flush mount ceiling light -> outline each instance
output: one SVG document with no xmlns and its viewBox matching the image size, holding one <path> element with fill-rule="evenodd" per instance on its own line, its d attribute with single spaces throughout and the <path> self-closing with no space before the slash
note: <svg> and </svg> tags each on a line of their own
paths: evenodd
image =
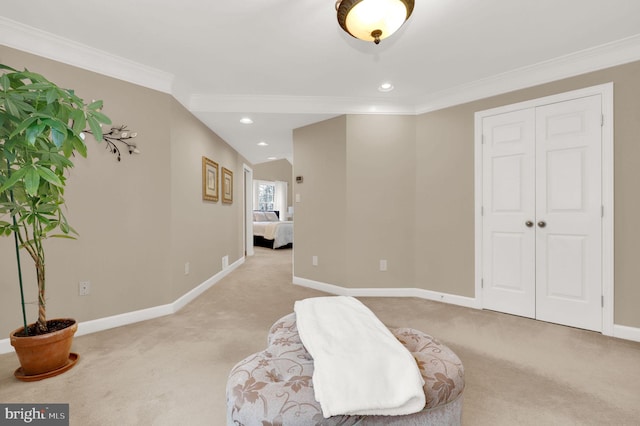
<svg viewBox="0 0 640 426">
<path fill-rule="evenodd" d="M 378 88 L 379 91 L 382 92 L 389 92 L 393 90 L 394 88 L 393 84 L 389 82 L 383 82 Z"/>
<path fill-rule="evenodd" d="M 414 0 L 338 0 L 336 3 L 337 17 L 340 25 L 346 32 L 356 38 L 367 41 L 372 41 L 376 44 L 379 44 L 380 40 L 387 38 L 400 28 L 410 16 L 414 7 Z"/>
<path fill-rule="evenodd" d="M 240 122 L 243 124 L 252 124 L 253 122 L 254 121 L 250 118 L 248 117 L 244 117 L 240 119 Z"/>
<path fill-rule="evenodd" d="M 260 142 L 256 144 L 259 146 L 268 146 L 268 143 L 264 142 L 265 141 L 260 141 Z"/>
</svg>

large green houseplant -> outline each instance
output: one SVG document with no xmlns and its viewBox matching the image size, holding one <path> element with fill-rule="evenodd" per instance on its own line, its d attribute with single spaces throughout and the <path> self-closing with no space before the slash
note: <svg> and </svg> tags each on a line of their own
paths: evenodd
<svg viewBox="0 0 640 426">
<path fill-rule="evenodd" d="M 84 137 L 85 133 L 91 133 L 98 142 L 103 140 L 102 124 L 111 124 L 111 119 L 101 112 L 102 100 L 86 103 L 71 90 L 59 87 L 41 75 L 25 70 L 21 72 L 0 63 L 0 236 L 14 237 L 19 276 L 20 293 L 22 299 L 23 327 L 11 334 L 12 343 L 18 352 L 14 339 L 31 336 L 36 337 L 55 332 L 54 328 L 64 328 L 72 324 L 77 328 L 75 321 L 56 321 L 46 319 L 46 283 L 45 240 L 52 237 L 73 238 L 76 233 L 66 220 L 64 205 L 64 191 L 69 169 L 74 165 L 72 160 L 78 155 L 84 157 L 87 153 Z M 34 324 L 27 325 L 19 250 L 25 250 L 33 261 L 37 278 L 38 318 Z M 115 138 L 107 139 L 109 149 L 120 157 L 119 151 L 112 143 Z M 123 127 L 106 132 L 112 136 L 114 131 L 122 131 Z M 127 144 L 131 154 L 135 145 Z M 18 354 L 24 369 L 23 358 Z M 35 355 L 46 358 L 50 355 Z M 43 372 L 34 373 L 30 375 L 39 375 Z M 56 363 L 68 361 L 64 359 Z M 131 137 L 125 133 L 125 138 Z"/>
</svg>

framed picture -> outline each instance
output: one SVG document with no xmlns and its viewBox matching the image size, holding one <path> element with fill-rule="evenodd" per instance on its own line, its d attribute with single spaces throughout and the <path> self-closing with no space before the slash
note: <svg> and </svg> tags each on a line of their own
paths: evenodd
<svg viewBox="0 0 640 426">
<path fill-rule="evenodd" d="M 202 190 L 203 200 L 217 202 L 219 197 L 218 180 L 218 172 L 219 168 L 217 163 L 203 156 L 202 159 Z"/>
<path fill-rule="evenodd" d="M 225 167 L 222 167 L 222 202 L 229 204 L 233 202 L 233 172 Z"/>
</svg>

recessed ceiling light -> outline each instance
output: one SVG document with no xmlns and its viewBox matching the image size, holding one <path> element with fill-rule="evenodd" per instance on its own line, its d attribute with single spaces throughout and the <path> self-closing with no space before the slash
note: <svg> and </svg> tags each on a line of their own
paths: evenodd
<svg viewBox="0 0 640 426">
<path fill-rule="evenodd" d="M 275 160 L 278 158 L 276 157 L 269 157 L 266 159 L 271 160 Z"/>
<path fill-rule="evenodd" d="M 267 143 L 263 141 L 260 142 L 256 145 L 261 146 L 268 146 L 268 143 Z"/>
<path fill-rule="evenodd" d="M 243 124 L 252 124 L 253 122 L 254 121 L 250 118 L 248 117 L 244 117 L 240 119 L 240 122 Z"/>
<path fill-rule="evenodd" d="M 389 92 L 393 90 L 394 88 L 393 84 L 389 82 L 383 82 L 378 88 L 379 91 L 382 92 Z"/>
</svg>

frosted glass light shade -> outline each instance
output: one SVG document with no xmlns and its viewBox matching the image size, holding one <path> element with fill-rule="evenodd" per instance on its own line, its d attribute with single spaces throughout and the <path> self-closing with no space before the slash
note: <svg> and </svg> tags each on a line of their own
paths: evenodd
<svg viewBox="0 0 640 426">
<path fill-rule="evenodd" d="M 414 5 L 414 0 L 343 0 L 336 4 L 338 15 L 338 21 L 342 28 L 351 35 L 356 38 L 367 41 L 373 41 L 377 44 L 381 40 L 387 38 L 399 29 L 412 13 Z"/>
</svg>

